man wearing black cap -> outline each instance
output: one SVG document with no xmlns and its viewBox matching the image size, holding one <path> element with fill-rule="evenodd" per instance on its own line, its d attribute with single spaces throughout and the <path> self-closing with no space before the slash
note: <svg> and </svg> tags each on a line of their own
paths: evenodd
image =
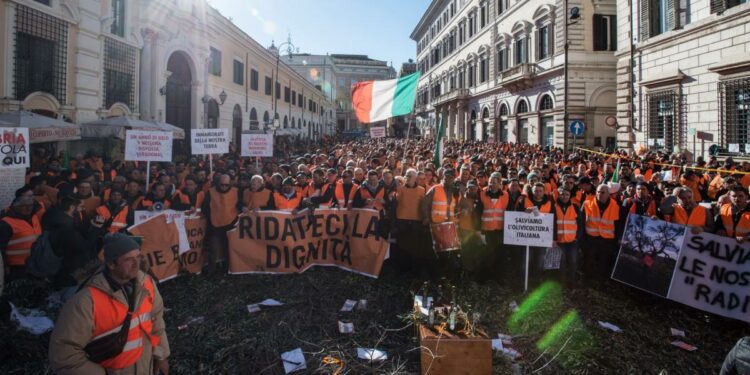
<svg viewBox="0 0 750 375">
<path fill-rule="evenodd" d="M 104 240 L 105 267 L 79 288 L 79 290 L 63 307 L 51 336 L 49 347 L 49 360 L 52 370 L 58 374 L 146 374 L 169 373 L 167 357 L 170 353 L 163 316 L 163 301 L 154 280 L 139 269 L 141 256 L 138 244 L 131 238 L 123 234 L 115 233 L 106 236 Z"/>
<path fill-rule="evenodd" d="M 302 202 L 302 197 L 296 193 L 293 180 L 291 177 L 287 177 L 283 180 L 281 190 L 273 193 L 267 205 L 267 209 L 272 210 L 288 211 L 296 214 L 297 210 L 300 209 Z"/>
</svg>

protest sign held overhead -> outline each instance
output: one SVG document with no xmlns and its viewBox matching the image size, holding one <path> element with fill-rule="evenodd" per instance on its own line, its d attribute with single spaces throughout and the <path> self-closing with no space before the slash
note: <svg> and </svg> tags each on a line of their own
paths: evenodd
<svg viewBox="0 0 750 375">
<path fill-rule="evenodd" d="M 629 217 L 618 258 L 612 275 L 614 279 L 643 290 L 708 312 L 727 317 L 750 322 L 750 243 L 738 243 L 736 239 L 703 232 L 695 234 L 685 226 L 668 223 L 633 214 Z"/>
<path fill-rule="evenodd" d="M 229 150 L 229 129 L 191 129 L 191 146 L 192 154 L 196 155 L 217 154 L 226 154 Z"/>
<path fill-rule="evenodd" d="M 541 247 L 551 247 L 553 242 L 553 231 L 554 215 L 550 214 L 537 214 L 531 213 L 506 211 L 504 219 L 504 244 Z"/>
<path fill-rule="evenodd" d="M 378 138 L 382 138 L 386 137 L 386 127 L 371 127 L 370 130 L 370 137 L 374 139 Z"/>
<path fill-rule="evenodd" d="M 306 210 L 297 215 L 279 211 L 263 211 L 240 217 L 236 228 L 228 233 L 230 270 L 232 274 L 255 273 L 300 273 L 315 265 L 335 266 L 354 272 L 373 277 L 378 277 L 389 246 L 388 240 L 379 236 L 379 215 L 377 211 L 365 209 L 342 210 L 336 209 L 316 210 L 311 217 Z"/>
<path fill-rule="evenodd" d="M 241 139 L 241 156 L 246 157 L 273 157 L 273 134 L 242 134 Z"/>
<path fill-rule="evenodd" d="M 151 131 L 128 130 L 126 134 L 125 151 L 125 160 L 132 161 L 172 161 L 172 151 L 173 135 L 171 132 Z"/>
<path fill-rule="evenodd" d="M 28 128 L 14 128 L 1 128 L 0 141 L 0 169 L 21 168 L 25 168 L 30 167 L 30 156 L 29 133 Z"/>
</svg>

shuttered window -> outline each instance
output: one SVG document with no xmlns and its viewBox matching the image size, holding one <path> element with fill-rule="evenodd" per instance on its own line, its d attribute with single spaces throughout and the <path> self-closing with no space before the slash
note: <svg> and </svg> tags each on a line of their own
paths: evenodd
<svg viewBox="0 0 750 375">
<path fill-rule="evenodd" d="M 616 15 L 605 15 L 595 14 L 593 20 L 593 46 L 595 51 L 616 51 L 617 48 Z"/>
</svg>

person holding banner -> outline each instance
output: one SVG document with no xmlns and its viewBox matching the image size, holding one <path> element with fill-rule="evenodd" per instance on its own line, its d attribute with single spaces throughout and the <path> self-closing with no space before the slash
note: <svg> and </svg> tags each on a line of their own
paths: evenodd
<svg viewBox="0 0 750 375">
<path fill-rule="evenodd" d="M 277 210 L 295 213 L 302 208 L 302 197 L 297 192 L 295 188 L 293 179 L 290 177 L 286 177 L 283 181 L 281 191 L 273 193 L 273 198 L 267 206 L 267 209 L 272 210 Z"/>
<path fill-rule="evenodd" d="M 532 195 L 524 199 L 524 210 L 528 213 L 534 213 L 555 214 L 555 204 L 547 193 L 544 183 L 540 182 L 535 182 L 532 187 Z M 537 247 L 530 247 L 530 257 L 529 266 L 530 268 L 529 277 L 537 280 L 541 278 L 541 272 L 544 268 L 545 248 Z M 533 179 L 538 181 L 538 177 Z"/>
<path fill-rule="evenodd" d="M 167 199 L 167 195 L 166 186 L 160 182 L 155 182 L 152 186 L 151 190 L 146 196 L 140 203 L 138 210 L 160 211 L 170 209 L 171 207 L 171 201 Z"/>
<path fill-rule="evenodd" d="M 748 194 L 746 190 L 740 186 L 734 186 L 729 193 L 730 203 L 723 204 L 720 209 L 720 212 L 716 220 L 718 233 L 730 237 L 736 238 L 738 242 L 744 242 L 750 235 L 750 205 L 748 205 Z"/>
<path fill-rule="evenodd" d="M 458 218 L 456 215 L 461 192 L 464 188 L 455 179 L 455 171 L 452 169 L 446 169 L 443 173 L 443 182 L 432 187 L 426 194 L 422 204 L 423 220 L 424 224 L 430 226 L 433 243 L 433 246 L 436 253 L 459 250 L 460 244 L 457 227 Z M 448 272 L 457 271 L 457 258 L 450 256 L 442 258 L 444 267 Z"/>
<path fill-rule="evenodd" d="M 627 198 L 623 201 L 623 206 L 627 211 L 628 213 L 646 216 L 653 218 L 657 216 L 656 204 L 655 200 L 650 195 L 648 189 L 645 183 L 639 183 L 636 185 L 635 196 Z"/>
<path fill-rule="evenodd" d="M 183 211 L 188 211 L 197 213 L 201 213 L 201 209 L 205 198 L 205 193 L 199 189 L 197 179 L 194 175 L 188 175 L 184 177 L 183 184 L 183 188 L 175 192 L 171 199 L 171 205 L 174 210 Z"/>
<path fill-rule="evenodd" d="M 576 236 L 578 232 L 578 214 L 579 208 L 571 200 L 571 193 L 563 187 L 557 189 L 557 198 L 555 206 L 555 246 L 559 247 L 562 252 L 561 265 L 561 269 L 564 273 L 565 281 L 569 288 L 577 286 L 578 259 L 578 246 Z"/>
<path fill-rule="evenodd" d="M 233 228 L 235 224 L 242 205 L 237 188 L 231 186 L 231 179 L 229 175 L 217 173 L 217 185 L 211 188 L 205 198 L 202 209 L 204 215 L 208 218 L 207 234 L 207 247 L 209 263 L 206 271 L 209 273 L 213 271 L 217 262 L 226 260 L 226 253 L 228 246 L 227 237 L 226 233 Z"/>
<path fill-rule="evenodd" d="M 677 187 L 674 192 L 679 202 L 673 204 L 673 215 L 665 215 L 665 220 L 673 223 L 692 227 L 696 230 L 713 233 L 715 224 L 714 218 L 711 214 L 710 210 L 696 203 L 693 197 L 693 190 L 688 187 Z"/>
<path fill-rule="evenodd" d="M 582 238 L 581 247 L 583 251 L 584 270 L 587 277 L 608 280 L 616 259 L 618 249 L 617 240 L 621 237 L 623 226 L 622 214 L 618 205 L 610 196 L 609 187 L 603 184 L 596 189 L 596 198 L 592 200 L 586 199 L 580 212 L 578 227 L 578 238 Z"/>
<path fill-rule="evenodd" d="M 250 180 L 250 188 L 243 192 L 243 212 L 255 211 L 256 210 L 264 210 L 269 209 L 269 204 L 272 200 L 272 191 L 265 188 L 264 184 L 263 177 L 259 175 L 253 175 Z"/>
</svg>

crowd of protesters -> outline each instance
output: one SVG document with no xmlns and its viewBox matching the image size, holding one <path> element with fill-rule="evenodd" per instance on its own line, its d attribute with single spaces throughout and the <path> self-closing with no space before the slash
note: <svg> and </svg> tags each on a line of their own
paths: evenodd
<svg viewBox="0 0 750 375">
<path fill-rule="evenodd" d="M 327 207 L 376 209 L 381 212 L 380 233 L 392 242 L 393 263 L 403 269 L 427 273 L 430 277 L 463 270 L 480 279 L 519 280 L 516 273 L 523 268 L 523 249 L 503 244 L 503 217 L 505 211 L 533 211 L 555 214 L 555 245 L 561 249 L 563 275 L 567 284 L 574 285 L 580 276 L 606 279 L 611 270 L 628 213 L 634 213 L 692 226 L 697 230 L 727 235 L 743 241 L 750 230 L 750 211 L 747 207 L 750 163 L 735 163 L 731 158 L 688 161 L 684 156 L 653 152 L 628 153 L 624 151 L 610 154 L 580 150 L 566 154 L 560 149 L 521 144 L 447 141 L 443 158 L 435 165 L 433 141 L 389 139 L 341 142 L 331 139 L 315 143 L 285 144 L 278 156 L 258 161 L 231 153 L 215 158 L 210 168 L 206 159 L 186 156 L 175 162 L 150 164 L 104 159 L 94 152 L 70 160 L 64 166 L 58 158 L 35 159 L 25 186 L 18 190 L 14 202 L 2 212 L 0 223 L 0 246 L 9 279 L 25 276 L 25 261 L 36 235 L 48 232 L 50 245 L 64 261 L 53 281 L 60 287 L 76 284 L 73 273 L 96 256 L 105 233 L 127 232 L 137 210 L 182 210 L 208 217 L 207 247 L 210 271 L 226 249 L 226 231 L 232 228 L 239 214 L 254 210 L 313 210 Z M 431 224 L 454 222 L 461 242 L 460 256 L 436 254 L 431 243 Z M 531 249 L 531 279 L 540 279 L 545 249 Z"/>
<path fill-rule="evenodd" d="M 559 278 L 572 288 L 583 278 L 604 281 L 611 273 L 628 214 L 633 213 L 691 226 L 692 230 L 716 233 L 745 241 L 750 233 L 750 209 L 747 204 L 750 179 L 750 162 L 735 163 L 731 158 L 689 161 L 687 156 L 648 151 L 607 153 L 581 149 L 567 153 L 560 149 L 524 144 L 446 141 L 442 158 L 436 161 L 433 140 L 384 139 L 360 141 L 328 140 L 285 144 L 274 158 L 241 158 L 235 152 L 215 157 L 210 163 L 203 157 L 177 155 L 174 162 L 150 164 L 107 159 L 94 152 L 66 161 L 53 157 L 37 157 L 11 205 L 0 213 L 0 244 L 6 281 L 29 277 L 26 264 L 32 247 L 42 234 L 62 263 L 51 280 L 57 288 L 76 286 L 82 279 L 76 272 L 96 259 L 101 248 L 111 273 L 88 283 L 117 285 L 115 275 L 141 280 L 145 288 L 155 288 L 131 269 L 136 244 L 124 237 L 138 210 L 177 210 L 207 217 L 207 274 L 222 268 L 227 246 L 226 232 L 234 226 L 239 215 L 258 210 L 284 210 L 296 215 L 324 208 L 368 208 L 380 211 L 380 234 L 391 242 L 391 263 L 400 270 L 431 278 L 462 273 L 482 281 L 490 279 L 518 289 L 522 280 L 525 248 L 503 244 L 503 220 L 506 210 L 553 214 L 555 246 L 562 252 Z M 438 224 L 453 224 L 461 245 L 459 251 L 435 252 L 432 233 Z M 531 248 L 530 275 L 536 283 L 550 275 L 543 271 L 546 249 Z"/>
</svg>

